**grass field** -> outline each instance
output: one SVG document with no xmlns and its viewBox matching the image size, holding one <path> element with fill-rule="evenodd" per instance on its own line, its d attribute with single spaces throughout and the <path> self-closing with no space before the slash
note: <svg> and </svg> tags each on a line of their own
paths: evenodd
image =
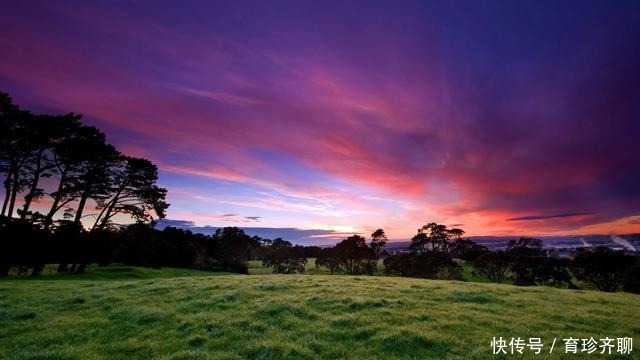
<svg viewBox="0 0 640 360">
<path fill-rule="evenodd" d="M 614 294 L 539 287 L 521 288 L 508 285 L 423 280 L 393 277 L 280 275 L 266 276 L 215 274 L 188 270 L 168 269 L 157 270 L 121 267 L 90 268 L 87 274 L 80 276 L 55 276 L 38 279 L 9 279 L 0 281 L 0 359 L 379 359 L 492 359 L 490 343 L 492 336 L 515 337 L 541 337 L 548 346 L 554 337 L 637 337 L 640 332 L 640 296 L 623 293 Z M 565 355 L 562 346 L 551 355 L 509 355 L 501 358 L 557 358 L 588 359 L 605 357 L 597 354 Z M 640 351 L 624 356 L 609 355 L 605 358 L 638 358 Z"/>
<path fill-rule="evenodd" d="M 473 273 L 473 269 L 472 265 L 461 260 L 460 262 L 463 268 L 463 277 L 465 281 L 480 282 L 490 282 L 487 278 Z M 250 260 L 248 263 L 248 270 L 250 275 L 258 275 L 273 274 L 271 267 L 262 267 L 262 260 Z M 330 271 L 325 267 L 315 267 L 315 258 L 308 258 L 306 267 L 305 268 L 305 274 L 312 275 L 330 275 Z M 379 276 L 384 275 L 384 270 L 383 259 L 379 259 L 377 265 L 376 269 L 373 274 L 374 275 Z M 511 282 L 511 277 L 508 275 L 504 282 Z"/>
<path fill-rule="evenodd" d="M 273 274 L 271 267 L 263 267 L 261 260 L 248 260 L 248 265 L 249 275 Z M 330 275 L 329 269 L 325 267 L 316 267 L 315 262 L 315 258 L 308 258 L 307 263 L 305 269 L 305 274 L 312 275 Z M 383 268 L 384 270 L 383 260 L 379 258 L 375 272 L 374 270 L 374 275 L 383 275 Z"/>
</svg>

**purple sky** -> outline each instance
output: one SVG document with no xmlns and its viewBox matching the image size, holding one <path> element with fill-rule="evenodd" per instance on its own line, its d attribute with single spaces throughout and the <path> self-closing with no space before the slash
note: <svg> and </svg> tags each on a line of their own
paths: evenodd
<svg viewBox="0 0 640 360">
<path fill-rule="evenodd" d="M 605 233 L 639 232 L 640 224 L 640 3 L 636 1 L 442 1 L 390 2 L 354 1 L 230 1 L 224 2 L 202 1 L 16 1 L 4 4 L 0 13 L 0 91 L 9 92 L 19 105 L 37 112 L 84 113 L 86 122 L 99 126 L 124 153 L 151 159 L 161 168 L 160 183 L 169 189 L 169 220 L 192 221 L 195 226 L 232 226 L 305 229 L 317 240 L 383 227 L 392 239 L 408 239 L 422 224 L 432 221 L 461 226 L 470 235 Z"/>
</svg>

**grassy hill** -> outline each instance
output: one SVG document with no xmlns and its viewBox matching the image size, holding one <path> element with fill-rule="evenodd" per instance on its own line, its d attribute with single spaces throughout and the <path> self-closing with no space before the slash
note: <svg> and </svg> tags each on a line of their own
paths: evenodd
<svg viewBox="0 0 640 360">
<path fill-rule="evenodd" d="M 214 274 L 188 270 L 168 269 L 157 270 L 121 267 L 93 268 L 84 276 L 55 276 L 39 279 L 9 279 L 0 281 L 0 359 L 314 359 L 335 358 L 358 359 L 483 359 L 493 357 L 490 345 L 492 337 L 542 337 L 545 344 L 549 346 L 554 337 L 594 338 L 639 336 L 640 332 L 640 296 L 623 293 L 614 294 L 539 287 L 521 288 L 508 285 L 423 280 L 392 277 L 369 277 L 285 275 L 266 276 Z M 590 359 L 603 357 L 598 354 L 565 355 L 560 339 L 552 355 L 509 355 L 502 358 L 557 358 Z M 606 358 L 638 358 L 640 351 L 624 356 L 611 355 Z"/>
</svg>

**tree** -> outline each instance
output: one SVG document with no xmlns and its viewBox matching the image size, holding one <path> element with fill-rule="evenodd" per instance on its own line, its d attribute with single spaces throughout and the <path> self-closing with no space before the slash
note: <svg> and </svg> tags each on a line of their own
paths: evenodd
<svg viewBox="0 0 640 360">
<path fill-rule="evenodd" d="M 342 271 L 340 258 L 338 257 L 337 250 L 334 246 L 330 248 L 323 248 L 319 253 L 316 258 L 315 263 L 316 267 L 318 268 L 323 266 L 329 269 L 329 270 L 332 275 L 336 272 Z"/>
<path fill-rule="evenodd" d="M 386 257 L 383 262 L 384 270 L 385 275 L 391 275 L 396 274 L 405 277 L 409 277 L 413 275 L 413 269 L 412 271 L 413 261 L 413 254 L 398 253 Z"/>
<path fill-rule="evenodd" d="M 289 242 L 280 238 L 278 238 L 273 240 L 262 262 L 263 266 L 273 268 L 273 273 L 287 274 L 296 273 L 304 273 L 307 260 L 304 253 L 304 249 L 300 246 L 294 246 Z"/>
<path fill-rule="evenodd" d="M 448 229 L 447 232 L 449 238 L 453 240 L 460 240 L 461 238 L 465 233 L 462 229 L 456 228 L 452 228 L 454 229 Z"/>
<path fill-rule="evenodd" d="M 114 186 L 108 191 L 110 198 L 98 198 L 98 209 L 102 210 L 96 218 L 93 229 L 103 230 L 116 214 L 125 214 L 140 222 L 148 222 L 153 220 L 152 210 L 160 218 L 164 218 L 168 205 L 165 201 L 167 190 L 156 186 L 158 175 L 157 166 L 145 159 L 122 156 L 119 162 L 115 163 L 109 171 L 110 175 L 109 183 Z"/>
<path fill-rule="evenodd" d="M 482 255 L 488 253 L 489 251 L 487 247 L 478 244 L 468 239 L 460 239 L 453 240 L 449 252 L 453 258 L 458 258 L 467 261 L 473 261 Z"/>
<path fill-rule="evenodd" d="M 53 160 L 53 150 L 56 145 L 66 140 L 66 131 L 69 125 L 77 123 L 77 117 L 72 114 L 59 116 L 43 115 L 31 116 L 26 120 L 27 128 L 27 145 L 30 150 L 29 158 L 25 166 L 25 183 L 27 187 L 27 191 L 25 196 L 22 210 L 19 211 L 21 219 L 25 219 L 31 214 L 29 210 L 33 202 L 44 196 L 45 190 L 39 187 L 41 179 L 51 177 L 55 172 L 56 163 Z"/>
<path fill-rule="evenodd" d="M 457 263 L 445 252 L 436 252 L 430 251 L 423 253 L 404 253 L 391 255 L 384 260 L 385 274 L 396 274 L 408 277 L 415 277 L 435 279 L 449 279 L 462 280 L 462 267 Z"/>
<path fill-rule="evenodd" d="M 110 144 L 105 142 L 96 144 L 91 148 L 85 151 L 85 156 L 83 163 L 81 174 L 77 177 L 73 179 L 73 186 L 75 194 L 79 198 L 77 207 L 75 212 L 74 223 L 79 224 L 82 220 L 87 201 L 91 199 L 99 204 L 109 197 L 113 186 L 112 182 L 113 178 L 110 175 L 110 169 L 117 164 L 122 155 Z"/>
<path fill-rule="evenodd" d="M 511 265 L 510 259 L 502 250 L 497 252 L 488 252 L 480 256 L 473 262 L 473 266 L 476 272 L 481 275 L 486 276 L 491 282 L 500 283 L 502 282 L 508 273 Z"/>
<path fill-rule="evenodd" d="M 580 251 L 575 257 L 571 264 L 571 269 L 577 278 L 592 284 L 601 291 L 610 292 L 615 292 L 620 285 L 625 274 L 634 263 L 636 261 L 635 257 L 625 254 L 621 251 L 616 251 L 603 247 Z"/>
<path fill-rule="evenodd" d="M 626 272 L 623 278 L 623 289 L 626 291 L 638 294 L 640 294 L 640 257 L 636 257 L 636 261 Z"/>
<path fill-rule="evenodd" d="M 28 119 L 34 117 L 30 112 L 20 110 L 17 106 L 12 103 L 12 99 L 6 94 L 0 92 L 0 172 L 5 174 L 4 186 L 5 194 L 1 215 L 5 215 L 10 218 L 12 217 L 18 192 L 22 192 L 28 183 L 25 179 L 25 167 L 31 155 L 31 147 L 29 138 Z"/>
<path fill-rule="evenodd" d="M 44 219 L 44 228 L 47 229 L 52 225 L 54 218 L 59 211 L 66 208 L 65 217 L 71 217 L 74 210 L 69 205 L 85 196 L 83 201 L 79 203 L 80 212 L 77 223 L 78 225 L 86 201 L 89 197 L 92 188 L 91 183 L 86 183 L 93 177 L 95 182 L 105 180 L 108 164 L 101 163 L 95 169 L 93 176 L 90 175 L 92 167 L 91 161 L 105 158 L 104 154 L 108 153 L 114 160 L 117 155 L 112 148 L 107 145 L 105 135 L 95 127 L 85 126 L 79 123 L 80 117 L 73 115 L 65 125 L 64 129 L 66 136 L 64 140 L 54 145 L 53 150 L 54 175 L 57 179 L 57 186 L 46 194 L 52 198 L 52 203 L 49 210 Z M 107 192 L 108 186 L 103 184 L 101 188 L 103 195 Z M 102 179 L 97 175 L 103 175 Z M 85 149 L 92 149 L 86 152 Z M 97 171 L 100 169 L 105 171 Z"/>
<path fill-rule="evenodd" d="M 425 253 L 429 251 L 442 252 L 448 251 L 449 247 L 449 231 L 446 226 L 432 222 L 417 230 L 417 234 L 412 239 L 410 249 L 412 252 Z"/>
<path fill-rule="evenodd" d="M 518 240 L 510 240 L 507 246 L 506 251 L 509 255 L 513 257 L 526 256 L 540 256 L 544 255 L 543 244 L 542 240 L 533 238 L 523 237 Z"/>
<path fill-rule="evenodd" d="M 251 252 L 250 246 L 251 242 L 251 237 L 245 233 L 242 229 L 235 227 L 227 227 L 216 230 L 216 232 L 212 237 L 211 245 L 208 250 L 214 261 L 215 266 L 223 270 L 230 270 L 243 273 L 248 273 L 246 262 L 249 259 Z"/>
<path fill-rule="evenodd" d="M 370 245 L 374 252 L 376 257 L 380 258 L 381 253 L 384 249 L 387 241 L 387 238 L 385 233 L 383 229 L 378 229 L 372 233 L 371 236 L 372 240 Z"/>
<path fill-rule="evenodd" d="M 341 241 L 335 246 L 337 255 L 341 266 L 347 274 L 353 275 L 362 274 L 372 274 L 376 267 L 376 257 L 374 251 L 366 244 L 366 240 L 362 237 L 358 235 L 353 235 Z"/>
<path fill-rule="evenodd" d="M 512 259 L 511 271 L 513 274 L 513 281 L 514 285 L 525 286 L 542 285 L 559 287 L 566 284 L 571 288 L 578 288 L 572 283 L 570 274 L 568 272 L 566 262 L 561 259 L 550 258 L 545 256 L 520 256 Z"/>
</svg>

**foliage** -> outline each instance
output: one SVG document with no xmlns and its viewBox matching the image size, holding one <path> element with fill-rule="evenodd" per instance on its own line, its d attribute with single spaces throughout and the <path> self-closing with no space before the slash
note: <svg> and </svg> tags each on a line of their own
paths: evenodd
<svg viewBox="0 0 640 360">
<path fill-rule="evenodd" d="M 373 250 L 375 254 L 376 258 L 380 258 L 381 255 L 385 247 L 388 240 L 386 235 L 383 229 L 378 229 L 371 234 L 371 241 L 370 245 Z"/>
<path fill-rule="evenodd" d="M 391 255 L 384 260 L 385 274 L 394 274 L 409 277 L 417 277 L 435 279 L 451 279 L 462 280 L 462 268 L 459 264 L 452 260 L 448 254 L 443 252 L 427 252 L 425 253 L 402 253 Z"/>
<path fill-rule="evenodd" d="M 316 258 L 315 263 L 316 267 L 324 267 L 328 268 L 331 274 L 342 271 L 341 264 L 341 260 L 335 247 L 327 248 L 322 249 Z"/>
<path fill-rule="evenodd" d="M 577 278 L 588 282 L 592 284 L 602 291 L 611 292 L 615 292 L 620 285 L 625 274 L 637 259 L 632 256 L 626 255 L 621 251 L 615 251 L 608 248 L 599 247 L 592 250 L 587 250 L 579 252 L 572 261 L 571 268 Z"/>
<path fill-rule="evenodd" d="M 487 277 L 491 282 L 500 283 L 504 280 L 510 269 L 511 265 L 510 259 L 502 250 L 497 252 L 488 252 L 480 256 L 473 261 L 473 267 L 477 273 Z"/>
<path fill-rule="evenodd" d="M 478 244 L 468 239 L 456 239 L 458 240 L 453 240 L 450 246 L 450 255 L 454 258 L 458 258 L 467 261 L 473 261 L 482 255 L 487 253 L 489 251 L 487 247 Z"/>
<path fill-rule="evenodd" d="M 626 291 L 638 294 L 640 294 L 640 257 L 638 257 L 635 262 L 626 272 L 623 279 L 623 289 Z"/>
<path fill-rule="evenodd" d="M 571 280 L 571 276 L 568 271 L 567 266 L 569 262 L 564 259 L 551 258 L 544 256 L 520 256 L 513 259 L 511 270 L 514 276 L 514 284 L 522 286 L 541 285 L 560 287 L 566 285 L 572 288 L 577 288 Z"/>
<path fill-rule="evenodd" d="M 332 274 L 335 272 L 343 272 L 350 275 L 366 274 L 371 275 L 376 270 L 378 256 L 376 254 L 375 246 L 368 246 L 365 239 L 358 235 L 353 235 L 339 242 L 335 247 L 322 249 L 315 261 L 316 267 L 324 266 L 328 268 Z"/>
<path fill-rule="evenodd" d="M 411 252 L 424 253 L 430 251 L 447 252 L 449 249 L 449 231 L 446 226 L 432 222 L 419 229 L 416 235 L 412 238 L 410 248 Z"/>
<path fill-rule="evenodd" d="M 155 217 L 163 218 L 168 205 L 165 201 L 166 190 L 157 186 L 157 167 L 147 160 L 127 157 L 106 141 L 106 135 L 96 128 L 80 123 L 81 116 L 70 113 L 65 115 L 35 115 L 14 105 L 9 95 L 0 92 L 0 173 L 4 174 L 4 199 L 1 213 L 3 233 L 9 235 L 30 233 L 22 228 L 28 224 L 32 227 L 31 233 L 43 231 L 37 238 L 55 236 L 52 232 L 56 220 L 69 237 L 68 241 L 82 247 L 87 246 L 77 241 L 87 236 L 82 231 L 83 225 L 82 220 L 90 216 L 95 216 L 94 230 L 103 230 L 117 213 L 128 215 L 133 221 L 150 223 Z M 79 248 L 70 248 L 67 257 L 80 259 L 80 265 L 73 269 L 81 273 L 87 264 L 81 261 L 88 255 Z M 46 197 L 51 203 L 49 211 L 45 214 L 31 211 L 33 202 Z M 1 273 L 9 266 L 8 262 L 25 263 L 24 259 L 5 258 L 0 265 Z M 30 260 L 34 275 L 45 265 L 33 262 L 39 258 L 34 255 Z M 94 203 L 99 212 L 95 214 L 86 214 L 89 203 Z M 32 253 L 47 254 L 42 249 L 43 243 L 40 249 L 33 249 Z M 19 196 L 23 197 L 22 208 L 18 210 Z M 75 226 L 68 226 L 67 220 L 72 218 Z M 66 264 L 61 264 L 60 271 L 66 271 Z M 32 246 L 34 240 L 24 240 Z M 73 234 L 69 233 L 71 229 L 78 230 Z M 29 253 L 20 252 L 23 257 Z M 13 237 L 9 241 L 20 239 Z"/>
<path fill-rule="evenodd" d="M 38 275 L 44 263 L 59 263 L 58 272 L 82 272 L 88 263 L 96 262 L 101 264 L 120 263 L 131 265 L 159 267 L 164 266 L 247 273 L 246 263 L 255 240 L 237 228 L 224 228 L 211 237 L 176 228 L 168 227 L 161 231 L 141 222 L 116 231 L 106 230 L 84 231 L 73 221 L 62 222 L 50 231 L 46 231 L 33 227 L 28 221 L 3 219 L 0 223 L 0 239 L 23 239 L 19 241 L 0 241 L 0 275 L 6 275 L 11 267 L 32 268 L 32 275 Z"/>
<path fill-rule="evenodd" d="M 354 275 L 357 274 L 372 274 L 375 267 L 377 258 L 373 249 L 368 246 L 367 245 L 364 238 L 357 235 L 353 235 L 339 242 L 335 247 L 337 256 L 340 266 L 340 268 L 344 270 L 346 274 Z"/>
<path fill-rule="evenodd" d="M 272 267 L 273 269 L 273 273 L 288 274 L 297 273 L 304 273 L 307 261 L 303 247 L 299 246 L 294 246 L 289 242 L 280 238 L 278 238 L 273 240 L 263 260 L 263 266 Z"/>
<path fill-rule="evenodd" d="M 540 256 L 544 255 L 543 242 L 539 239 L 524 237 L 517 240 L 510 240 L 507 246 L 506 251 L 510 256 L 515 258 L 518 257 Z"/>
</svg>

